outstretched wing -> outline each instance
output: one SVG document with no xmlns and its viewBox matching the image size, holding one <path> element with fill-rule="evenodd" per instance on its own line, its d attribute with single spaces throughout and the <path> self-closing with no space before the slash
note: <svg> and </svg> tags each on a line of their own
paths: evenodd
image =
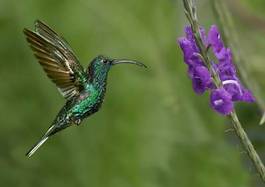
<svg viewBox="0 0 265 187">
<path fill-rule="evenodd" d="M 31 31 L 27 29 L 24 29 L 24 33 L 28 42 L 34 53 L 34 54 L 43 68 L 49 78 L 55 83 L 58 88 L 60 92 L 67 100 L 79 94 L 84 87 L 86 83 L 88 78 L 86 73 L 71 49 L 67 42 L 50 28 L 41 21 L 37 20 L 35 24 L 35 32 Z"/>
</svg>

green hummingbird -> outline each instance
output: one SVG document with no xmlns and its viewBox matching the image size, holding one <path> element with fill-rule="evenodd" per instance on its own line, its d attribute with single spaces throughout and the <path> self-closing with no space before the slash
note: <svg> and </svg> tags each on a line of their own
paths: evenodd
<svg viewBox="0 0 265 187">
<path fill-rule="evenodd" d="M 87 69 L 84 69 L 79 62 L 73 51 L 67 42 L 48 26 L 41 21 L 37 20 L 35 23 L 35 31 L 31 31 L 25 28 L 24 33 L 29 44 L 34 53 L 35 56 L 47 75 L 55 84 L 60 92 L 66 100 L 65 104 L 59 112 L 52 124 L 41 138 L 26 154 L 30 158 L 48 138 L 60 131 L 74 124 L 78 125 L 87 117 L 97 112 L 100 108 L 102 104 L 106 90 L 108 72 L 113 65 L 125 63 L 138 65 L 143 67 L 147 67 L 144 64 L 136 61 L 121 59 L 113 59 L 100 55 L 92 60 Z"/>
</svg>

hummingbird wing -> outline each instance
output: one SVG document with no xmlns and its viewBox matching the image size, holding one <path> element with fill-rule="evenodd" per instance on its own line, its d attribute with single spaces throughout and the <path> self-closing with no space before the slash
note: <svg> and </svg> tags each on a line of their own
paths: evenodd
<svg viewBox="0 0 265 187">
<path fill-rule="evenodd" d="M 79 94 L 84 87 L 88 79 L 87 75 L 83 68 L 74 54 L 74 53 L 66 41 L 50 28 L 41 21 L 37 20 L 35 24 L 35 32 L 24 28 L 24 33 L 28 42 L 40 64 L 43 68 L 49 78 L 55 83 L 59 90 L 62 95 L 68 100 L 75 96 Z"/>
</svg>

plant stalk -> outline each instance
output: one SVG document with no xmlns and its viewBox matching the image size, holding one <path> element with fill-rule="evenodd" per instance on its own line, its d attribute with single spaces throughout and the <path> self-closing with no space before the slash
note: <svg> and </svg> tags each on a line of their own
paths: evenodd
<svg viewBox="0 0 265 187">
<path fill-rule="evenodd" d="M 247 152 L 248 155 L 254 165 L 260 176 L 263 182 L 265 183 L 265 168 L 262 161 L 261 160 L 253 145 L 249 139 L 240 122 L 235 111 L 233 111 L 229 116 L 233 124 L 233 126 L 237 135 L 240 140 L 242 145 Z"/>
</svg>

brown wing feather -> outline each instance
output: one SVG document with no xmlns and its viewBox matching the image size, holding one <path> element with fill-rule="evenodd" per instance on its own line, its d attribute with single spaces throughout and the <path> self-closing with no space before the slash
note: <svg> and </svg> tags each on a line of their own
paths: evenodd
<svg viewBox="0 0 265 187">
<path fill-rule="evenodd" d="M 24 33 L 28 42 L 40 64 L 43 68 L 47 75 L 57 86 L 59 90 L 66 99 L 69 99 L 78 94 L 82 90 L 84 85 L 86 81 L 86 76 L 84 71 L 82 67 L 77 60 L 68 44 L 46 25 L 38 20 L 35 25 L 36 27 L 36 32 L 31 31 L 27 29 L 24 29 Z"/>
</svg>

